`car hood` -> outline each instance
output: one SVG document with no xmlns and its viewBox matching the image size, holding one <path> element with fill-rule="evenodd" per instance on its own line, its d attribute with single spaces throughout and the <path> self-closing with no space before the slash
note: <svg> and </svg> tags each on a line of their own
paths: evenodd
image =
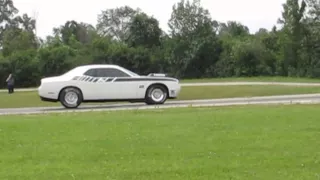
<svg viewBox="0 0 320 180">
<path fill-rule="evenodd" d="M 147 79 L 151 79 L 155 80 L 155 79 L 160 81 L 163 80 L 172 80 L 178 82 L 179 82 L 179 80 L 175 78 L 169 77 L 165 77 L 151 76 L 139 76 L 139 78 L 141 78 L 145 79 L 145 78 Z"/>
</svg>

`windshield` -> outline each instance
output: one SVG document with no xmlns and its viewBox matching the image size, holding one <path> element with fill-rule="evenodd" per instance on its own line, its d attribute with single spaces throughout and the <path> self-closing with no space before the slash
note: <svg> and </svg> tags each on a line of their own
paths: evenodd
<svg viewBox="0 0 320 180">
<path fill-rule="evenodd" d="M 130 75 L 135 76 L 139 76 L 139 75 L 127 69 L 125 69 Z"/>
</svg>

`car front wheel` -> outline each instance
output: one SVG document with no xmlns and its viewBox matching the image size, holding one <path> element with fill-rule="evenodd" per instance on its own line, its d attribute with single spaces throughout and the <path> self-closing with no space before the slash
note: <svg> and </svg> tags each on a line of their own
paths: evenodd
<svg viewBox="0 0 320 180">
<path fill-rule="evenodd" d="M 62 105 L 66 108 L 76 108 L 81 104 L 82 100 L 82 95 L 80 91 L 76 88 L 70 87 L 71 88 L 67 88 L 63 89 L 60 95 L 60 97 L 59 99 Z"/>
<path fill-rule="evenodd" d="M 167 95 L 168 97 L 167 91 L 165 87 L 161 85 L 153 85 L 147 89 L 145 100 L 146 100 L 146 104 L 150 105 L 157 104 L 163 104 L 167 99 Z"/>
</svg>

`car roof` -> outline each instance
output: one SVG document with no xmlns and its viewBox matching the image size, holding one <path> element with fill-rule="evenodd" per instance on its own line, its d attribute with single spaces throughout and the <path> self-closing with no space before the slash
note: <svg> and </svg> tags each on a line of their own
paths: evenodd
<svg viewBox="0 0 320 180">
<path fill-rule="evenodd" d="M 88 65 L 82 65 L 78 66 L 72 70 L 69 74 L 74 74 L 83 73 L 88 70 L 94 68 L 113 68 L 118 69 L 125 72 L 130 75 L 133 76 L 139 76 L 139 75 L 125 68 L 118 65 L 112 64 L 90 64 Z"/>
<path fill-rule="evenodd" d="M 79 67 L 88 69 L 91 68 L 122 68 L 120 66 L 112 64 L 91 64 L 89 65 L 82 65 L 77 67 Z"/>
<path fill-rule="evenodd" d="M 92 64 L 88 65 L 81 65 L 76 67 L 64 74 L 65 75 L 71 76 L 79 73 L 82 73 L 92 68 L 112 68 L 123 69 L 123 68 L 117 65 L 109 64 Z"/>
</svg>

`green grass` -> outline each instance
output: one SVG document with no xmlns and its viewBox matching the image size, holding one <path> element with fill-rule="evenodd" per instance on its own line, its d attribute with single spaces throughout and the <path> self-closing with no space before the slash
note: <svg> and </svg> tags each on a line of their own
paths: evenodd
<svg viewBox="0 0 320 180">
<path fill-rule="evenodd" d="M 181 93 L 179 96 L 178 100 L 206 99 L 215 98 L 247 97 L 257 96 L 280 95 L 302 94 L 315 93 L 320 93 L 320 87 L 293 86 L 265 85 L 242 85 L 240 86 L 209 86 L 187 87 L 182 87 Z M 30 107 L 49 106 L 62 106 L 58 103 L 42 102 L 38 96 L 36 92 L 17 92 L 14 94 L 0 93 L 0 108 Z"/>
<path fill-rule="evenodd" d="M 286 106 L 260 106 L 209 108 L 193 108 L 161 110 L 127 111 L 71 114 L 8 116 L 0 116 L 0 179 L 42 180 L 59 179 L 65 179 L 148 180 L 162 180 L 211 179 L 282 180 L 319 179 L 320 173 L 320 136 L 319 105 L 288 105 Z"/>
<path fill-rule="evenodd" d="M 213 86 L 191 87 L 183 87 L 179 99 L 184 100 L 199 99 L 222 98 L 245 97 L 261 96 L 280 95 L 306 94 L 315 93 L 320 93 L 320 87 L 292 86 L 267 85 L 241 85 L 239 86 Z"/>
</svg>

